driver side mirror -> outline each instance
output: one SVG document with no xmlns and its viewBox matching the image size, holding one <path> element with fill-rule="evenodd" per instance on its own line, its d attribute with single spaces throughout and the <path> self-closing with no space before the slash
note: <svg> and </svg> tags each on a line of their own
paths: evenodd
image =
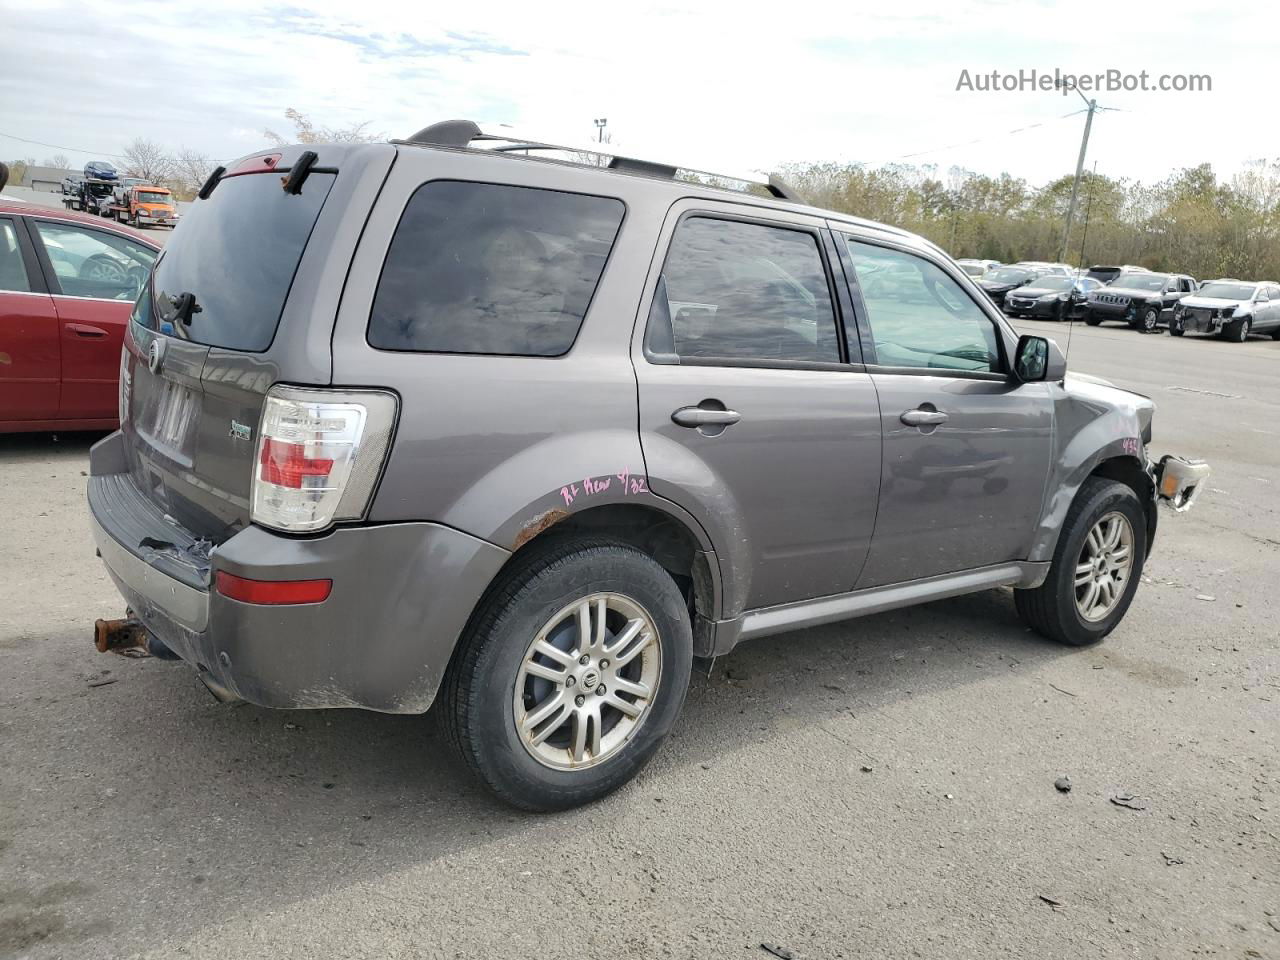
<svg viewBox="0 0 1280 960">
<path fill-rule="evenodd" d="M 1062 380 L 1066 372 L 1066 360 L 1054 341 L 1048 338 L 1024 334 L 1019 340 L 1016 348 L 1013 374 L 1016 379 L 1024 383 Z"/>
</svg>

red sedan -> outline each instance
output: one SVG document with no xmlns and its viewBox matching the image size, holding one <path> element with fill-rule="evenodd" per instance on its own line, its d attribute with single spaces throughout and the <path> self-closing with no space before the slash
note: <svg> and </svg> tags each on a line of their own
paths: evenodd
<svg viewBox="0 0 1280 960">
<path fill-rule="evenodd" d="M 123 334 L 133 306 L 161 249 L 154 241 L 133 229 L 94 217 L 0 199 L 0 432 L 114 428 L 118 426 L 118 382 Z"/>
</svg>

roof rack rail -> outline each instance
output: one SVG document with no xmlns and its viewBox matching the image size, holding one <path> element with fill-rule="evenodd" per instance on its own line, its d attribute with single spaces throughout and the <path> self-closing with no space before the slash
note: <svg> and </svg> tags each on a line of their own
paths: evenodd
<svg viewBox="0 0 1280 960">
<path fill-rule="evenodd" d="M 721 179 L 732 180 L 763 187 L 775 198 L 801 203 L 803 199 L 775 173 L 764 177 L 757 173 L 742 170 L 734 172 L 714 171 L 684 164 L 677 164 L 618 153 L 610 145 L 586 141 L 579 143 L 553 142 L 542 138 L 526 136 L 515 128 L 504 125 L 482 126 L 470 120 L 448 120 L 429 125 L 401 142 L 415 144 L 464 148 L 478 142 L 492 143 L 488 149 L 500 152 L 550 150 L 588 156 L 609 158 L 608 167 L 614 170 L 673 180 L 680 171 Z"/>
</svg>

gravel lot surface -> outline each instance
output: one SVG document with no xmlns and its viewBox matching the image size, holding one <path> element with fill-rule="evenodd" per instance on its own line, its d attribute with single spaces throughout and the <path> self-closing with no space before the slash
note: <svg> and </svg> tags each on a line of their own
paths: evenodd
<svg viewBox="0 0 1280 960">
<path fill-rule="evenodd" d="M 1063 649 L 1028 633 L 1004 590 L 744 644 L 694 683 L 677 733 L 639 780 L 595 807 L 555 816 L 525 816 L 498 805 L 449 756 L 434 719 L 338 711 L 286 713 L 216 704 L 182 665 L 96 654 L 89 638 L 94 618 L 120 615 L 121 605 L 89 546 L 83 495 L 90 436 L 0 436 L 0 957 L 54 958 L 760 957 L 769 943 L 797 957 L 1280 957 L 1280 344 L 1143 336 L 1114 326 L 1074 329 L 1069 364 L 1156 398 L 1154 450 L 1206 456 L 1215 466 L 1212 488 L 1188 516 L 1163 515 L 1145 582 L 1124 625 L 1096 649 Z M 1066 327 L 1028 323 L 1063 342 Z"/>
</svg>

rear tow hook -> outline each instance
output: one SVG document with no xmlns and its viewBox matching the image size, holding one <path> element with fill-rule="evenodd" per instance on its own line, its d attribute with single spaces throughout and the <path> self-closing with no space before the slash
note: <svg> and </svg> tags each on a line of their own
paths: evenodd
<svg viewBox="0 0 1280 960">
<path fill-rule="evenodd" d="M 96 649 L 101 653 L 111 652 L 130 657 L 138 658 L 151 656 L 148 646 L 148 631 L 140 621 L 132 617 L 119 619 L 106 620 L 96 619 L 94 640 Z"/>
</svg>

